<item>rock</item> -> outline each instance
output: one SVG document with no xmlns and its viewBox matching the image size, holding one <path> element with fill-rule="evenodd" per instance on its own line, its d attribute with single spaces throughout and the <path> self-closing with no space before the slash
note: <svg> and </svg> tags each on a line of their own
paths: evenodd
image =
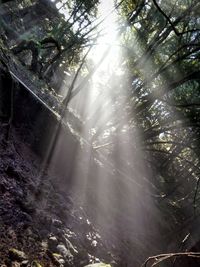
<svg viewBox="0 0 200 267">
<path fill-rule="evenodd" d="M 60 264 L 65 264 L 65 260 L 61 258 L 61 259 L 58 260 Z"/>
<path fill-rule="evenodd" d="M 7 231 L 7 236 L 12 239 L 16 239 L 16 237 L 17 239 L 16 234 L 12 227 L 10 227 Z"/>
<path fill-rule="evenodd" d="M 51 254 L 53 255 L 55 261 L 56 261 L 60 264 L 64 264 L 65 262 L 65 261 L 61 255 L 56 253 Z"/>
<path fill-rule="evenodd" d="M 49 234 L 49 231 L 46 229 L 40 229 L 39 234 L 41 239 L 45 239 Z"/>
<path fill-rule="evenodd" d="M 46 240 L 45 242 L 44 239 L 41 243 L 41 247 L 46 251 L 48 249 L 48 245 Z"/>
<path fill-rule="evenodd" d="M 58 236 L 62 236 L 63 234 L 63 230 L 61 228 L 55 227 L 53 224 L 51 227 L 51 231 L 54 235 Z"/>
<path fill-rule="evenodd" d="M 57 250 L 58 240 L 55 236 L 50 236 L 48 240 L 48 248 L 52 251 L 56 251 Z"/>
<path fill-rule="evenodd" d="M 27 236 L 32 236 L 33 234 L 33 232 L 30 226 L 29 226 L 24 230 L 26 231 L 24 231 Z"/>
<path fill-rule="evenodd" d="M 69 250 L 73 253 L 76 253 L 77 255 L 78 252 L 69 240 L 70 239 L 68 239 L 65 237 L 63 237 L 63 240 L 65 244 L 66 245 L 68 250 Z"/>
<path fill-rule="evenodd" d="M 21 266 L 19 262 L 14 261 L 14 262 L 11 263 L 11 267 L 20 267 Z"/>
<path fill-rule="evenodd" d="M 55 236 L 51 236 L 48 241 L 48 246 L 50 250 L 55 251 L 56 248 L 58 244 L 58 241 L 56 237 Z"/>
<path fill-rule="evenodd" d="M 9 256 L 11 260 L 16 261 L 14 260 L 18 261 L 22 261 L 27 259 L 27 258 L 26 254 L 22 251 L 20 251 L 14 248 L 13 248 L 9 250 Z"/>
<path fill-rule="evenodd" d="M 62 222 L 60 220 L 54 219 L 52 221 L 52 225 L 57 228 L 58 228 L 62 227 Z"/>
<path fill-rule="evenodd" d="M 110 264 L 100 263 L 93 263 L 95 264 L 90 264 L 83 267 L 111 267 L 111 265 Z"/>
<path fill-rule="evenodd" d="M 73 255 L 71 254 L 70 250 L 66 248 L 63 244 L 59 244 L 57 247 L 57 251 L 65 258 L 69 259 L 69 260 L 73 259 Z"/>
</svg>

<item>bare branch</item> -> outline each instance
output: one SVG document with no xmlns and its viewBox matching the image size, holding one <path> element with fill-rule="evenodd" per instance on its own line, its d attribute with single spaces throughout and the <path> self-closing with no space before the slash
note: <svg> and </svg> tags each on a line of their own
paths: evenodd
<svg viewBox="0 0 200 267">
<path fill-rule="evenodd" d="M 167 259 L 175 257 L 185 257 L 200 258 L 200 252 L 181 252 L 179 253 L 175 253 L 161 254 L 154 256 L 149 257 L 141 266 L 142 267 L 147 267 L 147 266 L 150 261 L 154 261 L 154 263 L 149 266 L 151 267 L 155 266 L 163 261 L 165 261 Z"/>
</svg>

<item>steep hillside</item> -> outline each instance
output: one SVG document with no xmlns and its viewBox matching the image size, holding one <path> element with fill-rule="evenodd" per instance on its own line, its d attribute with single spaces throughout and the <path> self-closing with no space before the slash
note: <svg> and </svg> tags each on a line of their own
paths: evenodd
<svg viewBox="0 0 200 267">
<path fill-rule="evenodd" d="M 6 125 L 1 123 L 0 128 L 0 196 L 0 252 L 1 250 L 0 262 L 1 266 L 41 266 L 83 266 L 93 262 L 100 262 L 98 261 L 110 262 L 113 260 L 100 236 L 91 224 L 84 212 L 83 208 L 77 206 L 67 193 L 60 190 L 55 177 L 47 172 L 44 174 L 41 169 L 40 160 L 31 150 L 16 134 L 16 130 L 12 128 L 9 141 L 5 141 Z"/>
</svg>

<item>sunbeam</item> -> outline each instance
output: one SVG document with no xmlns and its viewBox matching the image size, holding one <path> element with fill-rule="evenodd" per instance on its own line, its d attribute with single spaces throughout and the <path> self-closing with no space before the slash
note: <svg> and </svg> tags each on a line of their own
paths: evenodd
<svg viewBox="0 0 200 267">
<path fill-rule="evenodd" d="M 91 77 L 86 90 L 81 91 L 78 98 L 71 100 L 70 107 L 76 109 L 84 123 L 81 128 L 81 135 L 87 142 L 83 144 L 80 150 L 76 151 L 76 155 L 73 161 L 73 170 L 70 174 L 73 178 L 72 184 L 70 188 L 71 193 L 78 196 L 78 200 L 81 206 L 85 208 L 101 231 L 101 235 L 114 245 L 119 254 L 125 249 L 123 244 L 124 240 L 133 240 L 137 239 L 141 244 L 152 235 L 154 236 L 154 250 L 160 242 L 160 237 L 157 231 L 157 220 L 159 213 L 153 203 L 152 196 L 158 194 L 150 181 L 151 171 L 144 161 L 142 153 L 139 148 L 142 142 L 139 137 L 139 133 L 132 131 L 125 130 L 130 127 L 130 122 L 133 117 L 126 108 L 126 101 L 129 97 L 129 93 L 125 94 L 127 84 L 123 79 L 126 74 L 126 68 L 123 64 L 123 47 L 121 47 L 118 32 L 119 26 L 117 22 L 117 15 L 113 12 L 114 2 L 110 1 L 101 1 L 100 6 L 100 15 L 105 17 L 110 14 L 101 25 L 104 30 L 104 35 L 96 39 L 96 43 L 90 53 L 87 62 L 88 66 L 98 64 L 105 52 L 108 51 L 103 61 Z M 84 103 L 81 109 L 81 114 L 79 108 L 84 98 Z M 124 96 L 120 96 L 120 90 L 124 90 Z M 146 71 L 153 66 L 146 65 Z M 109 120 L 113 127 L 108 127 Z M 113 152 L 107 153 L 108 149 Z M 125 226 L 126 230 L 121 228 Z M 133 48 L 137 51 L 137 47 Z"/>
<path fill-rule="evenodd" d="M 0 235 L 0 266 L 19 266 L 14 264 L 43 267 L 63 266 L 78 267 L 108 267 L 153 266 L 161 264 L 166 260 L 166 266 L 198 266 L 199 253 L 191 252 L 200 250 L 198 226 L 200 222 L 200 199 L 199 195 L 200 179 L 199 121 L 200 111 L 199 71 L 200 43 L 199 10 L 200 4 L 199 0 L 135 0 L 70 0 L 29 0 L 9 1 L 5 0 L 0 2 L 0 125 L 3 129 L 0 133 L 0 173 L 2 177 L 0 181 Z M 24 240 L 13 231 L 24 231 Z M 10 248 L 14 245 L 25 252 L 16 254 L 17 249 Z M 1 255 L 11 258 L 1 262 Z M 8 230 L 8 239 L 4 233 L 3 227 Z"/>
</svg>

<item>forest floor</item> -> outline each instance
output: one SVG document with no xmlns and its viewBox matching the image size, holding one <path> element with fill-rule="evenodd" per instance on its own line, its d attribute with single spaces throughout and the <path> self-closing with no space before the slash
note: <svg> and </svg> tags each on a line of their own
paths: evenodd
<svg viewBox="0 0 200 267">
<path fill-rule="evenodd" d="M 62 191 L 56 183 L 56 179 L 47 170 L 41 177 L 41 165 L 40 158 L 34 154 L 30 148 L 16 133 L 13 127 L 10 135 L 9 142 L 5 140 L 6 127 L 0 122 L 0 266 L 14 267 L 23 266 L 41 267 L 48 266 L 84 266 L 91 263 L 100 261 L 109 263 L 115 266 L 113 256 L 109 253 L 98 232 L 94 228 L 88 219 L 82 207 L 75 205 L 75 201 L 71 199 L 67 193 Z"/>
</svg>

